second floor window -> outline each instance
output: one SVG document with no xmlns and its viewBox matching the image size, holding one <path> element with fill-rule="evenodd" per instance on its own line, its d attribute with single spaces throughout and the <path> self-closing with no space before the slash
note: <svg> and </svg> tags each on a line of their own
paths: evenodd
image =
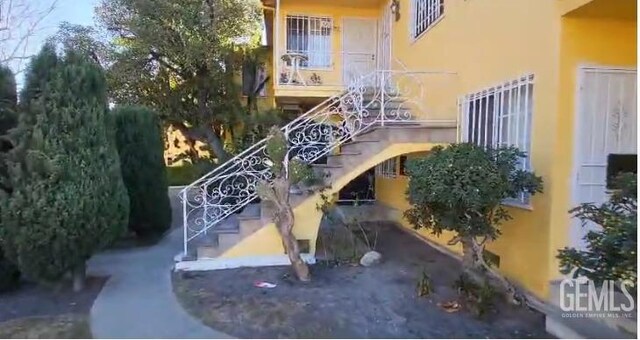
<svg viewBox="0 0 640 340">
<path fill-rule="evenodd" d="M 307 68 L 329 68 L 331 65 L 331 42 L 333 23 L 332 19 L 328 17 L 305 16 L 289 15 L 286 18 L 286 43 L 287 53 L 295 53 L 305 55 L 305 60 L 302 61 L 301 66 Z"/>
<path fill-rule="evenodd" d="M 529 154 L 531 142 L 534 79 L 534 75 L 527 75 L 484 90 L 464 96 L 461 100 L 460 111 L 463 128 L 463 141 L 486 147 L 513 146 L 526 153 L 527 157 L 522 160 L 520 166 L 523 170 L 531 170 L 531 162 Z M 529 196 L 523 193 L 518 197 L 511 199 L 506 203 L 514 203 L 520 205 L 529 205 Z"/>
<path fill-rule="evenodd" d="M 444 0 L 412 0 L 412 6 L 411 31 L 411 35 L 414 39 L 418 37 L 436 22 L 444 13 Z"/>
</svg>

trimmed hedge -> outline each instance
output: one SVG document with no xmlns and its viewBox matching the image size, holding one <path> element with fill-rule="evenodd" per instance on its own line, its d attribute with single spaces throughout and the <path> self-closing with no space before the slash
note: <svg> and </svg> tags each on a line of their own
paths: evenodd
<svg viewBox="0 0 640 340">
<path fill-rule="evenodd" d="M 8 195 L 11 190 L 8 182 L 7 173 L 7 154 L 12 148 L 12 144 L 7 138 L 8 131 L 16 126 L 16 119 L 17 95 L 15 78 L 12 72 L 9 68 L 0 65 L 0 196 Z M 20 277 L 20 272 L 16 266 L 5 258 L 3 249 L 0 246 L 0 292 L 8 291 L 18 286 Z M 0 219 L 0 230 L 4 225 Z"/>
<path fill-rule="evenodd" d="M 108 116 L 106 82 L 103 70 L 81 53 L 67 50 L 64 55 L 58 55 L 54 46 L 46 45 L 40 53 L 33 59 L 26 75 L 25 87 L 22 92 L 17 129 L 10 134 L 17 143 L 9 158 L 9 176 L 12 192 L 0 198 L 2 221 L 0 240 L 7 256 L 26 277 L 44 283 L 60 281 L 69 271 L 74 273 L 74 288 L 81 289 L 86 260 L 122 235 L 126 227 L 129 207 L 127 193 L 122 180 L 119 161 Z"/>
<path fill-rule="evenodd" d="M 169 228 L 171 223 L 171 207 L 168 195 L 168 188 L 167 173 L 164 161 L 164 146 L 160 122 L 156 114 L 147 108 L 136 106 L 127 106 L 114 109 L 113 114 L 116 124 L 116 143 L 120 158 L 123 179 L 129 193 L 130 203 L 129 229 L 142 237 L 154 236 L 163 232 Z"/>
</svg>

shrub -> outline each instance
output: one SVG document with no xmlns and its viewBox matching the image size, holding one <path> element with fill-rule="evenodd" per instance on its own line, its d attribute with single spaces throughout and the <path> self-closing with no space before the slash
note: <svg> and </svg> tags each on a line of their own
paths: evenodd
<svg viewBox="0 0 640 340">
<path fill-rule="evenodd" d="M 504 147 L 496 149 L 487 149 L 471 144 L 454 144 L 445 148 L 436 146 L 427 157 L 408 161 L 409 184 L 407 194 L 411 207 L 404 215 L 415 228 L 426 228 L 436 235 L 440 235 L 444 230 L 454 232 L 456 236 L 449 242 L 450 246 L 462 242 L 463 254 L 463 266 L 466 273 L 482 282 L 487 276 L 498 281 L 504 288 L 512 293 L 514 288 L 485 262 L 483 254 L 486 243 L 499 237 L 501 224 L 511 218 L 508 211 L 501 205 L 504 200 L 524 192 L 534 194 L 542 191 L 542 179 L 530 172 L 517 168 L 525 154 L 512 147 Z"/>
<path fill-rule="evenodd" d="M 152 236 L 161 233 L 169 228 L 171 223 L 171 207 L 168 195 L 168 188 L 167 173 L 164 161 L 164 145 L 159 121 L 156 114 L 150 110 L 143 107 L 130 107 L 117 107 L 113 112 L 116 124 L 116 143 L 120 159 L 123 180 L 128 191 L 130 204 L 129 229 L 139 236 Z"/>
<path fill-rule="evenodd" d="M 169 184 L 171 186 L 182 186 L 189 185 L 214 169 L 216 165 L 208 160 L 201 160 L 195 163 L 184 163 L 178 166 L 170 166 L 166 168 Z"/>
<path fill-rule="evenodd" d="M 8 131 L 16 125 L 16 116 L 17 96 L 15 79 L 11 70 L 4 66 L 0 66 L 0 196 L 8 195 L 12 189 L 8 186 L 7 171 L 7 153 L 11 150 L 13 146 L 7 135 Z M 0 246 L 0 292 L 9 290 L 17 286 L 19 282 L 20 273 L 16 266 L 5 258 L 3 249 Z M 4 227 L 0 219 L 0 230 Z"/>
<path fill-rule="evenodd" d="M 107 115 L 107 104 L 105 76 L 99 67 L 73 51 L 66 51 L 65 56 L 58 56 L 53 46 L 47 45 L 33 60 L 26 76 L 26 86 L 21 94 L 24 111 L 20 113 L 17 128 L 12 136 L 17 143 L 9 158 L 10 168 L 9 177 L 13 192 L 1 200 L 3 229 L 1 239 L 7 255 L 20 269 L 25 276 L 45 283 L 57 281 L 70 271 L 74 274 L 74 290 L 83 287 L 86 260 L 98 250 L 108 245 L 121 235 L 127 223 L 128 209 L 128 197 L 121 177 L 119 161 Z"/>
<path fill-rule="evenodd" d="M 591 203 L 583 204 L 570 211 L 577 217 L 581 219 L 584 225 L 590 222 L 597 224 L 600 228 L 588 231 L 584 237 L 587 244 L 586 249 L 565 248 L 559 251 L 558 256 L 563 274 L 568 274 L 573 270 L 577 269 L 576 275 L 583 275 L 599 284 L 606 280 L 623 281 L 627 283 L 627 287 L 634 291 L 634 295 L 637 290 L 637 178 L 635 174 L 623 174 L 616 179 L 615 188 L 612 192 L 609 201 L 599 205 Z"/>
</svg>

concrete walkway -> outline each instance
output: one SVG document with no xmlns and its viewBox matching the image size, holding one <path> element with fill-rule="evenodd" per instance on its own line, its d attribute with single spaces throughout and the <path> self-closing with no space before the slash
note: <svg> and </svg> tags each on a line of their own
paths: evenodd
<svg viewBox="0 0 640 340">
<path fill-rule="evenodd" d="M 173 264 L 173 258 L 182 248 L 182 229 L 176 228 L 158 244 L 152 247 L 129 250 L 110 251 L 94 256 L 89 263 L 89 274 L 110 276 L 91 309 L 90 321 L 94 338 L 230 338 L 225 334 L 212 330 L 186 313 L 173 294 L 170 275 Z M 174 224 L 180 219 L 174 208 Z"/>
</svg>

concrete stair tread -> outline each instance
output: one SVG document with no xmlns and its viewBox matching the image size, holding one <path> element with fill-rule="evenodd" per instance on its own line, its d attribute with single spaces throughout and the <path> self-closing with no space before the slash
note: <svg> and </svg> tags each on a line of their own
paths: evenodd
<svg viewBox="0 0 640 340">
<path fill-rule="evenodd" d="M 313 164 L 312 167 L 317 168 L 342 168 L 342 166 L 341 165 L 325 164 Z"/>
</svg>

